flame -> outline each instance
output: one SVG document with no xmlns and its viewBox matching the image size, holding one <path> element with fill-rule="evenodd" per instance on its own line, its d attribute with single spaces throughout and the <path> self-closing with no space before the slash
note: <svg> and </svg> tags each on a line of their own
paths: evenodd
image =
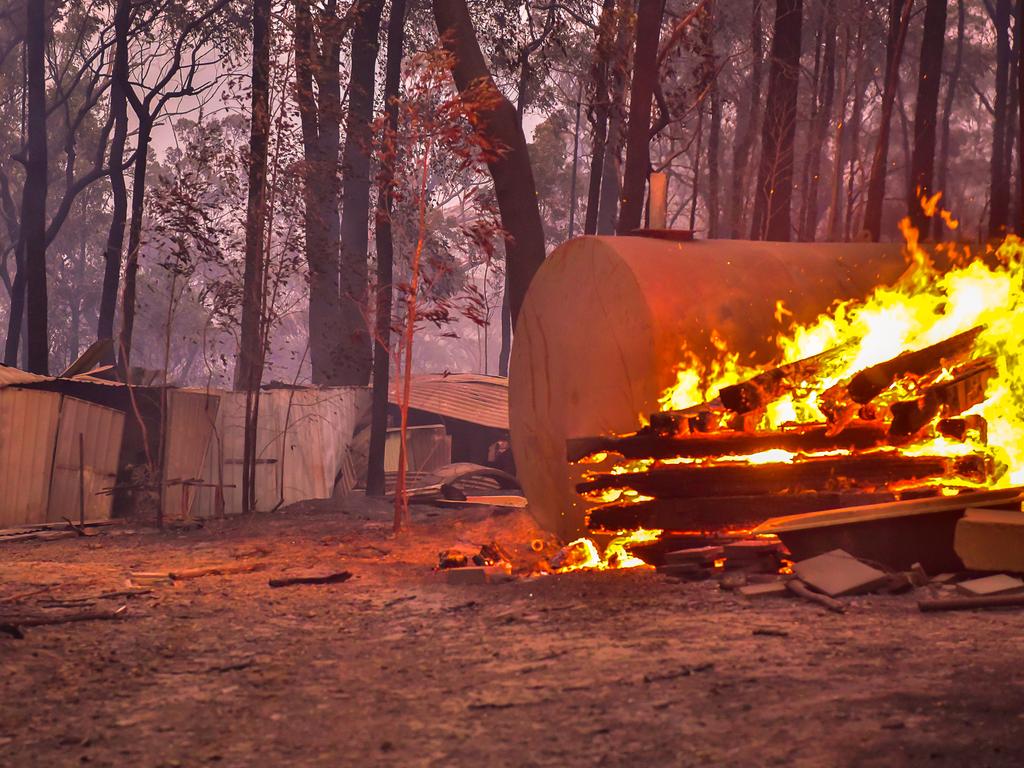
<svg viewBox="0 0 1024 768">
<path fill-rule="evenodd" d="M 778 429 L 787 424 L 804 424 L 827 421 L 820 401 L 825 391 L 846 381 L 860 371 L 910 351 L 924 348 L 974 328 L 983 327 L 974 344 L 973 358 L 993 357 L 996 371 L 986 385 L 985 400 L 964 414 L 984 417 L 988 427 L 988 448 L 998 464 L 1007 468 L 996 482 L 1000 486 L 1024 483 L 1024 240 L 1010 234 L 997 249 L 989 249 L 982 259 L 964 246 L 948 245 L 951 263 L 961 265 L 943 274 L 919 244 L 917 231 L 907 218 L 899 224 L 905 238 L 908 268 L 893 286 L 879 286 L 867 299 L 841 302 L 808 325 L 792 327 L 775 338 L 779 353 L 775 365 L 790 363 L 843 346 L 843 350 L 813 382 L 803 382 L 768 406 L 760 416 L 759 429 Z M 684 352 L 684 362 L 676 369 L 676 382 L 659 398 L 664 410 L 681 409 L 714 399 L 718 389 L 753 377 L 761 370 L 740 365 L 738 354 L 728 352 L 719 340 L 714 344 L 718 357 L 702 365 L 692 353 Z M 985 449 L 974 440 L 963 442 L 941 439 L 902 450 L 924 455 L 959 456 Z M 922 201 L 933 215 L 938 208 L 939 196 Z M 947 211 L 938 212 L 949 227 L 956 228 L 956 222 Z M 914 394 L 905 388 L 891 393 L 898 400 Z M 783 316 L 781 302 L 775 306 L 778 318 Z"/>
<path fill-rule="evenodd" d="M 648 566 L 644 561 L 630 554 L 627 548 L 632 544 L 655 541 L 662 535 L 662 529 L 640 529 L 630 531 L 618 531 L 615 537 L 606 546 L 602 557 L 596 544 L 589 538 L 580 538 L 567 545 L 565 549 L 574 551 L 577 555 L 575 562 L 558 569 L 557 574 L 581 570 L 610 570 Z"/>
</svg>

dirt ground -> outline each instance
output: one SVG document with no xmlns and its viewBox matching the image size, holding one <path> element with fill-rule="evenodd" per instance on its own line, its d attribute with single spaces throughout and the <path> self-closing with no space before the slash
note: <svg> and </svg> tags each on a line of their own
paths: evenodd
<svg viewBox="0 0 1024 768">
<path fill-rule="evenodd" d="M 124 590 L 128 572 L 255 561 L 262 570 L 152 585 L 146 595 L 95 601 L 94 608 L 126 606 L 125 619 L 27 628 L 24 640 L 0 635 L 0 766 L 706 766 L 1020 766 L 1024 760 L 1024 611 L 920 614 L 913 595 L 853 599 L 842 616 L 792 598 L 748 600 L 707 582 L 681 583 L 645 570 L 568 574 L 478 586 L 453 586 L 430 570 L 440 549 L 496 541 L 521 553 L 535 532 L 527 514 L 418 509 L 413 532 L 396 540 L 390 533 L 386 510 L 351 501 L 209 524 L 200 530 L 172 533 L 112 530 L 94 538 L 5 544 L 0 552 L 0 614 L 42 606 L 45 600 Z M 270 589 L 267 577 L 309 569 L 349 569 L 354 577 L 343 584 Z"/>
</svg>

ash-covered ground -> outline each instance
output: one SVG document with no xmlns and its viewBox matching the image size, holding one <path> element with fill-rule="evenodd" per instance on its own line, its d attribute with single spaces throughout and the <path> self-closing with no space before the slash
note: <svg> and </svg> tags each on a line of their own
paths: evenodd
<svg viewBox="0 0 1024 768">
<path fill-rule="evenodd" d="M 147 585 L 149 594 L 93 600 L 93 610 L 128 605 L 123 619 L 26 628 L 23 640 L 0 634 L 0 765 L 7 766 L 763 766 L 1019 766 L 1024 760 L 1024 610 L 922 615 L 914 600 L 927 594 L 854 598 L 841 616 L 794 598 L 749 600 L 709 582 L 683 583 L 643 570 L 574 573 L 476 586 L 453 586 L 433 570 L 439 550 L 497 541 L 519 557 L 539 534 L 527 514 L 415 509 L 413 531 L 395 539 L 384 507 L 353 500 L 219 522 L 188 532 L 128 532 L 115 527 L 93 538 L 5 544 L 0 552 L 0 613 L 54 611 L 45 602 L 125 590 L 128 573 L 254 562 L 259 570 Z M 270 589 L 269 577 L 349 569 L 354 577 L 341 584 Z"/>
</svg>

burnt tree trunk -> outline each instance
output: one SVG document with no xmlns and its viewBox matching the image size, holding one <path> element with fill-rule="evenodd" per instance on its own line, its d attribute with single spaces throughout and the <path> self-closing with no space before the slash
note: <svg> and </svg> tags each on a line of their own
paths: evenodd
<svg viewBox="0 0 1024 768">
<path fill-rule="evenodd" d="M 235 378 L 235 389 L 246 392 L 244 442 L 243 447 L 242 508 L 246 513 L 254 509 L 256 438 L 259 387 L 263 369 L 264 343 L 261 332 L 264 310 L 264 266 L 267 168 L 270 131 L 270 113 L 269 108 L 271 0 L 253 0 L 252 24 L 253 40 L 251 96 L 251 114 L 245 242 L 245 254 L 240 346 Z"/>
<path fill-rule="evenodd" d="M 912 223 L 923 237 L 927 237 L 929 222 L 920 202 L 922 197 L 930 197 L 935 191 L 933 184 L 938 102 L 942 69 L 943 48 L 946 29 L 947 0 L 927 0 L 925 12 L 913 132 L 914 141 L 911 163 L 911 179 L 908 194 L 908 212 Z"/>
<path fill-rule="evenodd" d="M 613 51 L 610 63 L 609 114 L 609 126 L 603 157 L 601 185 L 596 226 L 596 233 L 603 235 L 613 234 L 616 226 L 621 187 L 621 156 L 625 135 L 625 118 L 623 113 L 627 80 L 631 69 L 632 51 L 632 16 L 633 6 L 631 0 L 620 0 L 616 19 L 617 27 Z"/>
<path fill-rule="evenodd" d="M 853 234 L 853 224 L 854 218 L 856 178 L 860 163 L 860 138 L 864 104 L 866 56 L 864 34 L 864 22 L 860 21 L 858 27 L 857 44 L 857 64 L 855 70 L 854 95 L 849 126 L 849 168 L 846 186 L 846 203 L 845 220 L 843 228 L 845 240 L 850 240 Z"/>
<path fill-rule="evenodd" d="M 482 111 L 474 128 L 492 143 L 506 148 L 502 156 L 487 161 L 494 183 L 501 221 L 506 234 L 505 243 L 506 265 L 511 320 L 514 325 L 531 279 L 545 258 L 545 242 L 531 163 L 524 135 L 514 108 L 494 84 L 479 46 L 465 0 L 433 0 L 433 10 L 439 33 L 446 49 L 454 57 L 453 74 L 456 85 L 461 92 L 480 82 L 494 98 L 495 106 Z"/>
<path fill-rule="evenodd" d="M 990 202 L 988 234 L 990 238 L 1000 238 L 1005 234 L 1008 222 L 1009 190 L 1009 169 L 1006 165 L 1005 153 L 1008 131 L 1008 77 L 1011 57 L 1010 36 L 1011 0 L 996 0 L 992 19 L 996 34 L 996 76 L 993 121 L 993 134 L 990 170 Z"/>
<path fill-rule="evenodd" d="M 942 192 L 948 198 L 949 194 L 946 185 L 949 161 L 950 141 L 950 124 L 953 107 L 962 69 L 966 15 L 965 0 L 958 0 L 957 39 L 953 68 L 948 77 L 941 121 L 941 136 L 938 161 L 937 180 L 935 189 Z M 935 218 L 932 237 L 937 241 L 942 239 L 944 222 L 939 218 Z"/>
<path fill-rule="evenodd" d="M 346 137 L 342 161 L 343 167 L 340 266 L 340 326 L 336 331 L 343 342 L 341 368 L 332 384 L 365 386 L 369 383 L 372 359 L 371 342 L 365 316 L 365 307 L 368 297 L 368 230 L 370 203 L 371 126 L 376 79 L 376 64 L 379 44 L 378 35 L 384 0 L 368 0 L 360 4 L 352 34 L 351 78 L 349 86 L 349 101 L 346 120 Z"/>
<path fill-rule="evenodd" d="M 604 0 L 599 22 L 593 67 L 593 89 L 588 115 L 593 131 L 588 198 L 584 228 L 584 234 L 591 235 L 596 233 L 602 175 L 608 130 L 609 104 L 608 76 L 614 42 L 615 26 L 615 0 Z"/>
<path fill-rule="evenodd" d="M 128 130 L 127 101 L 128 73 L 128 36 L 131 17 L 131 0 L 118 0 L 115 11 L 114 26 L 115 47 L 113 69 L 110 91 L 110 108 L 113 119 L 113 128 L 109 156 L 112 212 L 104 256 L 104 272 L 97 330 L 97 340 L 112 339 L 114 335 L 113 327 L 118 294 L 121 263 L 128 206 L 128 200 L 123 168 L 125 147 Z M 103 363 L 112 363 L 112 359 L 105 359 Z"/>
<path fill-rule="evenodd" d="M 136 113 L 139 120 L 137 146 L 133 176 L 133 182 L 130 217 L 128 229 L 128 249 L 126 259 L 122 300 L 121 325 L 117 354 L 122 375 L 127 377 L 130 370 L 130 358 L 134 325 L 137 289 L 138 253 L 140 247 L 143 222 L 148 152 L 151 140 L 152 122 L 148 114 Z"/>
<path fill-rule="evenodd" d="M 341 117 L 339 72 L 340 42 L 343 35 L 337 15 L 337 0 L 328 0 L 324 7 L 323 34 L 318 46 L 315 38 L 310 0 L 295 0 L 295 33 L 296 100 L 300 117 L 304 159 L 304 182 L 303 186 L 305 251 L 309 272 L 309 351 L 313 384 L 328 385 L 340 380 L 346 340 L 336 330 L 341 328 L 339 282 L 340 237 L 338 165 L 340 150 L 340 123 Z"/>
<path fill-rule="evenodd" d="M 711 79 L 710 88 L 710 122 L 707 151 L 708 175 L 707 206 L 707 217 L 708 221 L 707 232 L 709 238 L 719 238 L 720 218 L 720 189 L 721 185 L 720 174 L 721 140 L 722 107 L 721 92 L 718 81 L 718 62 L 715 50 L 715 38 L 717 17 L 714 13 L 714 6 L 711 6 L 706 23 L 703 28 L 706 32 L 705 50 L 707 54 L 706 63 L 708 75 Z"/>
<path fill-rule="evenodd" d="M 738 114 L 735 143 L 733 148 L 732 171 L 728 200 L 730 236 L 735 239 L 741 237 L 744 230 L 744 212 L 746 205 L 747 171 L 757 132 L 761 103 L 761 91 L 763 72 L 763 49 L 761 0 L 753 0 L 751 23 L 751 36 L 752 56 L 748 96 L 742 115 Z"/>
<path fill-rule="evenodd" d="M 1018 169 L 1019 185 L 1017 219 L 1017 234 L 1024 233 L 1024 50 L 1018 57 L 1017 67 L 1018 113 L 1018 135 L 1019 139 L 1018 152 Z M 1024 25 L 1024 0 L 1018 0 L 1017 7 L 1017 25 Z M 958 43 L 958 56 L 962 45 L 962 26 L 959 29 L 961 34 Z M 960 0 L 960 17 L 962 25 L 963 13 L 963 0 Z M 1024 26 L 1022 26 L 1020 34 L 1024 35 Z"/>
<path fill-rule="evenodd" d="M 23 262 L 26 279 L 27 368 L 32 373 L 48 374 L 48 346 L 46 258 L 47 137 L 44 55 L 47 35 L 44 2 L 26 2 L 25 64 L 27 73 L 27 160 L 22 205 L 22 239 L 24 250 Z"/>
<path fill-rule="evenodd" d="M 892 113 L 898 86 L 899 69 L 910 16 L 914 0 L 890 0 L 889 17 L 889 30 L 886 48 L 886 70 L 880 116 L 879 132 L 872 158 L 863 223 L 863 227 L 872 241 L 879 241 L 887 174 L 888 155 Z"/>
<path fill-rule="evenodd" d="M 800 216 L 799 239 L 806 241 L 813 240 L 816 233 L 819 217 L 818 203 L 822 158 L 832 114 L 835 91 L 835 82 L 837 23 L 834 0 L 829 0 L 825 7 L 824 36 L 824 48 L 817 102 L 817 110 L 812 121 L 804 178 L 804 198 Z"/>
<path fill-rule="evenodd" d="M 388 395 L 390 376 L 390 361 L 391 327 L 393 304 L 393 276 L 394 248 L 391 222 L 394 182 L 393 148 L 389 148 L 381 167 L 378 182 L 378 201 L 375 219 L 376 259 L 376 303 L 374 359 L 370 439 L 368 452 L 367 495 L 379 497 L 385 495 L 385 479 L 384 462 L 387 431 Z M 393 133 L 397 128 L 398 108 L 396 100 L 399 94 L 404 43 L 406 0 L 392 0 L 387 31 L 387 55 L 383 98 L 388 125 Z"/>
<path fill-rule="evenodd" d="M 793 168 L 802 26 L 802 0 L 777 0 L 768 88 L 763 127 L 761 155 L 756 189 L 751 238 L 757 240 L 789 241 L 791 237 L 791 207 L 793 187 Z"/>
<path fill-rule="evenodd" d="M 639 0 L 637 14 L 636 48 L 630 93 L 625 167 L 623 177 L 617 233 L 623 235 L 640 227 L 642 221 L 644 192 L 650 164 L 650 151 L 651 108 L 657 71 L 657 58 L 661 24 L 664 6 L 663 0 Z"/>
<path fill-rule="evenodd" d="M 830 188 L 829 213 L 826 228 L 826 241 L 838 241 L 842 208 L 842 199 L 841 194 L 844 164 L 846 108 L 848 89 L 848 66 L 843 65 L 839 73 L 840 80 L 838 88 L 840 97 L 836 106 L 835 125 L 833 136 L 833 144 L 834 150 Z M 843 38 L 843 49 L 841 61 L 848 62 L 850 54 L 850 30 L 848 25 L 844 25 Z"/>
</svg>

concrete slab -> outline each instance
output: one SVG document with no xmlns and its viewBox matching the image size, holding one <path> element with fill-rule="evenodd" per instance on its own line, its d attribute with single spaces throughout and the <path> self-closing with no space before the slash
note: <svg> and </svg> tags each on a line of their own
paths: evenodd
<svg viewBox="0 0 1024 768">
<path fill-rule="evenodd" d="M 957 585 L 957 589 L 964 594 L 975 596 L 984 596 L 1024 592 L 1024 580 L 1004 574 L 993 575 L 961 582 Z"/>
<path fill-rule="evenodd" d="M 833 597 L 868 593 L 887 583 L 888 575 L 884 572 L 863 563 L 840 548 L 797 563 L 793 567 L 794 574 L 814 590 Z"/>
<path fill-rule="evenodd" d="M 737 591 L 741 594 L 747 597 L 788 596 L 793 596 L 793 594 L 786 586 L 785 581 L 780 581 L 756 584 L 750 584 L 740 587 Z"/>
<path fill-rule="evenodd" d="M 979 509 L 975 508 L 966 510 L 956 526 L 953 547 L 967 569 L 979 571 L 995 571 L 1024 572 L 1024 512 L 1015 510 Z"/>
</svg>

